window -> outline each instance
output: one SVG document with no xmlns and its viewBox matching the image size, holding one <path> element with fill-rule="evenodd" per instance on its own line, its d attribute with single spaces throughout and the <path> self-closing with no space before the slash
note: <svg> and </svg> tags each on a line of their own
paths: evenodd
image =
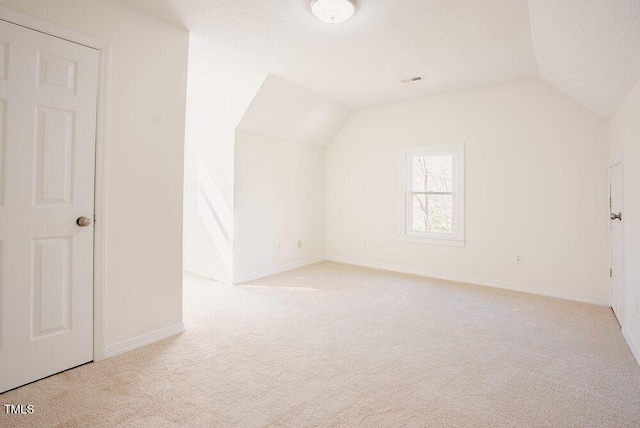
<svg viewBox="0 0 640 428">
<path fill-rule="evenodd" d="M 413 146 L 403 148 L 402 159 L 402 202 L 403 206 L 401 224 L 400 239 L 407 241 L 459 246 L 464 246 L 464 144 L 459 144 L 441 145 Z"/>
</svg>

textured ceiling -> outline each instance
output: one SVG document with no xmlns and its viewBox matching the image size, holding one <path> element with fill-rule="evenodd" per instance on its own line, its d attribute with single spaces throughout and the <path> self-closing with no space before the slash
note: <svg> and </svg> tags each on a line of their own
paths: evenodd
<svg viewBox="0 0 640 428">
<path fill-rule="evenodd" d="M 191 52 L 206 57 L 206 61 L 198 60 L 198 64 L 211 69 L 233 67 L 242 70 L 273 74 L 356 108 L 436 93 L 440 93 L 540 76 L 592 110 L 605 117 L 611 117 L 632 85 L 640 78 L 639 0 L 482 0 L 359 0 L 355 16 L 345 23 L 336 25 L 322 23 L 311 14 L 308 0 L 121 0 L 127 3 L 191 31 L 197 48 Z M 401 85 L 400 79 L 422 75 L 423 81 Z"/>
<path fill-rule="evenodd" d="M 640 79 L 640 0 L 530 0 L 530 11 L 533 40 L 541 78 L 592 110 L 606 118 L 611 118 L 631 90 Z"/>
<path fill-rule="evenodd" d="M 356 15 L 343 24 L 325 24 L 311 14 L 308 0 L 124 0 L 128 3 L 193 32 L 210 53 L 212 63 L 217 62 L 226 67 L 229 62 L 286 79 L 354 107 L 364 107 L 390 101 L 434 93 L 451 91 L 537 76 L 526 0 L 359 0 Z M 402 78 L 419 75 L 425 80 L 405 86 L 399 82 Z"/>
</svg>

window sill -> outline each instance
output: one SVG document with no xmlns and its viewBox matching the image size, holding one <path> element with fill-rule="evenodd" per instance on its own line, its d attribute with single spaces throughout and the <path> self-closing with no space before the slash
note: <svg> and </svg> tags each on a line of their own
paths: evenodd
<svg viewBox="0 0 640 428">
<path fill-rule="evenodd" d="M 405 242 L 419 243 L 423 244 L 448 246 L 461 247 L 465 247 L 465 240 L 457 238 L 448 238 L 432 237 L 409 235 L 398 235 L 398 240 Z"/>
</svg>

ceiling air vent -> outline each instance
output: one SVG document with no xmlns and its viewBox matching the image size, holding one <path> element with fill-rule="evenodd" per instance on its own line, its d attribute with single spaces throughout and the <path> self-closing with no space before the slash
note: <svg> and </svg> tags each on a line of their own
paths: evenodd
<svg viewBox="0 0 640 428">
<path fill-rule="evenodd" d="M 414 77 L 412 77 L 403 79 L 402 78 L 401 83 L 407 84 L 405 83 L 411 83 L 423 80 L 422 77 L 418 76 Z"/>
</svg>

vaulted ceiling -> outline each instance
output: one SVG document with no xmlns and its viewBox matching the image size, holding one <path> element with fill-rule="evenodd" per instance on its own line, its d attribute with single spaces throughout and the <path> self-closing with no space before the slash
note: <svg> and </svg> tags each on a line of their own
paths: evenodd
<svg viewBox="0 0 640 428">
<path fill-rule="evenodd" d="M 262 84 L 260 88 L 238 124 L 237 130 L 275 137 L 291 141 L 319 145 L 326 145 L 330 143 L 354 111 L 346 105 L 285 80 L 269 75 Z"/>
<path fill-rule="evenodd" d="M 610 119 L 640 78 L 640 0 L 529 0 L 532 36 L 541 78 L 603 117 Z"/>
<path fill-rule="evenodd" d="M 355 16 L 345 23 L 336 25 L 322 23 L 311 14 L 308 0 L 257 1 L 253 0 L 122 0 L 131 5 L 191 31 L 200 53 L 206 55 L 212 70 L 232 64 L 242 69 L 273 74 L 356 108 L 409 98 L 537 77 L 541 78 L 603 117 L 611 118 L 630 90 L 640 79 L 640 0 L 359 0 Z M 416 83 L 402 84 L 401 79 L 420 75 L 424 79 Z"/>
</svg>

